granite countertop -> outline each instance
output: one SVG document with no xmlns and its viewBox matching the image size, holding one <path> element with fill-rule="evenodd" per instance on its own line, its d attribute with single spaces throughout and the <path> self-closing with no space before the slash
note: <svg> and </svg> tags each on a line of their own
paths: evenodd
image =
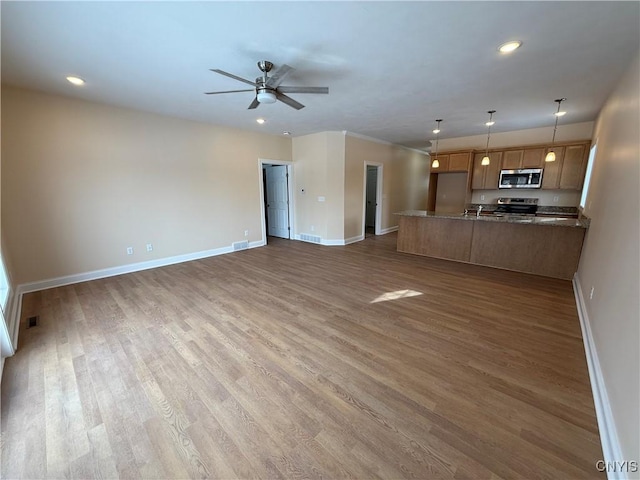
<svg viewBox="0 0 640 480">
<path fill-rule="evenodd" d="M 432 211 L 418 210 L 405 210 L 394 214 L 401 216 L 439 218 L 474 221 L 484 221 L 519 224 L 546 225 L 550 226 L 588 228 L 588 223 L 582 220 L 574 218 L 542 216 L 544 217 L 526 216 L 496 216 L 491 214 L 478 216 L 474 213 L 469 213 L 468 215 L 451 213 L 437 213 Z"/>
</svg>

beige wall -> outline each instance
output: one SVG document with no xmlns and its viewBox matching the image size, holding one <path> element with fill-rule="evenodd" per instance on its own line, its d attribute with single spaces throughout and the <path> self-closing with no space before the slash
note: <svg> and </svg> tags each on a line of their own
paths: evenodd
<svg viewBox="0 0 640 480">
<path fill-rule="evenodd" d="M 249 241 L 261 240 L 258 158 L 291 160 L 291 140 L 286 138 L 253 133 L 17 89 L 2 87 L 2 232 L 17 284 L 230 246 L 234 241 L 245 240 L 244 231 L 249 229 Z M 154 252 L 145 252 L 145 243 L 153 243 Z M 126 255 L 127 246 L 134 247 L 134 255 Z"/>
<path fill-rule="evenodd" d="M 398 223 L 394 213 L 402 210 L 426 208 L 426 196 L 428 184 L 428 155 L 397 146 L 374 141 L 347 134 L 345 146 L 345 200 L 344 213 L 345 239 L 362 235 L 363 218 L 364 212 L 365 162 L 383 165 L 382 211 L 381 228 L 383 230 L 395 227 Z"/>
<path fill-rule="evenodd" d="M 640 306 L 639 302 L 640 282 L 640 155 L 639 139 L 640 125 L 640 89 L 639 60 L 637 55 L 630 68 L 604 106 L 597 120 L 593 139 L 598 145 L 585 213 L 592 219 L 585 241 L 577 275 L 585 302 L 594 342 L 615 422 L 623 457 L 615 460 L 637 460 L 640 449 L 639 430 L 640 381 L 638 371 L 640 363 Z M 591 287 L 595 288 L 593 298 L 589 299 Z"/>
<path fill-rule="evenodd" d="M 344 179 L 344 138 L 341 132 L 322 132 L 294 138 L 292 145 L 294 168 L 296 204 L 296 234 L 306 234 L 319 236 L 324 240 L 343 240 L 343 213 L 344 191 L 342 187 Z"/>
<path fill-rule="evenodd" d="M 513 197 L 538 198 L 540 206 L 563 206 L 574 207 L 578 206 L 580 198 L 580 192 L 561 190 L 537 190 L 530 192 L 519 190 L 515 191 L 503 190 L 478 190 L 472 192 L 471 203 L 495 203 L 499 197 Z M 505 148 L 524 145 L 531 145 L 551 142 L 553 126 L 540 128 L 496 133 L 491 134 L 491 148 Z M 556 141 L 560 142 L 591 139 L 594 123 L 588 122 L 575 124 L 559 125 L 557 130 Z M 439 140 L 439 151 L 466 149 L 485 149 L 487 137 L 486 133 L 482 135 L 444 139 Z M 438 183 L 438 196 L 445 194 L 449 196 L 455 192 L 449 190 L 442 192 Z"/>
</svg>

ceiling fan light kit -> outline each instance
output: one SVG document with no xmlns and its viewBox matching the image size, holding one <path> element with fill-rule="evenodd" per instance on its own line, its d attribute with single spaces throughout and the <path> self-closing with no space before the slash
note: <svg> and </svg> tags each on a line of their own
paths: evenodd
<svg viewBox="0 0 640 480">
<path fill-rule="evenodd" d="M 259 103 L 271 104 L 276 102 L 276 94 L 272 91 L 265 89 L 259 89 L 256 96 Z"/>
<path fill-rule="evenodd" d="M 274 66 L 273 62 L 264 60 L 257 63 L 259 69 L 263 72 L 263 76 L 257 78 L 254 82 L 219 69 L 210 69 L 214 72 L 253 86 L 256 96 L 247 109 L 256 109 L 261 103 L 270 104 L 280 101 L 293 108 L 299 110 L 305 106 L 285 94 L 290 93 L 303 94 L 307 93 L 314 94 L 329 94 L 329 87 L 312 87 L 280 86 L 286 75 L 294 69 L 288 65 L 284 64 L 277 68 L 270 77 L 269 74 Z M 226 93 L 248 92 L 252 89 L 243 90 L 204 92 L 208 95 Z"/>
</svg>

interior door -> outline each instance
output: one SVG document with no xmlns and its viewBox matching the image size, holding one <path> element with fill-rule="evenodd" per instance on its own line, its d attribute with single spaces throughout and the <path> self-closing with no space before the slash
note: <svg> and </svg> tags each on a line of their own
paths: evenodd
<svg viewBox="0 0 640 480">
<path fill-rule="evenodd" d="M 271 165 L 265 167 L 266 173 L 266 192 L 267 206 L 266 210 L 268 230 L 267 235 L 272 236 L 289 239 L 289 232 L 288 183 L 287 166 L 283 165 Z"/>
<path fill-rule="evenodd" d="M 367 166 L 366 195 L 365 223 L 366 227 L 375 228 L 376 211 L 377 203 L 377 167 Z"/>
</svg>

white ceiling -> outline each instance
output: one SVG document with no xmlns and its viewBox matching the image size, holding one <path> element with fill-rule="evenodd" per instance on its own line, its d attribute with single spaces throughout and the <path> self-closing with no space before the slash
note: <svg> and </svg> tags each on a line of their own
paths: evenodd
<svg viewBox="0 0 640 480">
<path fill-rule="evenodd" d="M 275 134 L 290 130 L 294 136 L 329 130 L 344 130 L 415 148 L 426 148 L 437 118 L 443 118 L 441 139 L 485 133 L 486 110 L 496 109 L 494 132 L 553 125 L 556 98 L 567 97 L 565 123 L 592 121 L 640 45 L 640 2 L 130 2 L 1 2 L 2 83 L 194 120 Z M 208 70 L 215 67 L 252 80 L 260 74 L 255 62 L 263 59 L 297 68 L 286 78 L 285 85 L 329 86 L 330 95 L 290 95 L 307 106 L 299 112 L 279 102 L 247 111 L 253 92 L 206 96 L 204 91 L 244 89 L 246 85 Z M 511 38 L 523 41 L 523 47 L 508 57 L 497 52 L 497 46 Z M 73 73 L 87 80 L 83 87 L 74 87 L 64 79 Z M 267 120 L 263 126 L 254 121 L 260 116 Z"/>
</svg>

